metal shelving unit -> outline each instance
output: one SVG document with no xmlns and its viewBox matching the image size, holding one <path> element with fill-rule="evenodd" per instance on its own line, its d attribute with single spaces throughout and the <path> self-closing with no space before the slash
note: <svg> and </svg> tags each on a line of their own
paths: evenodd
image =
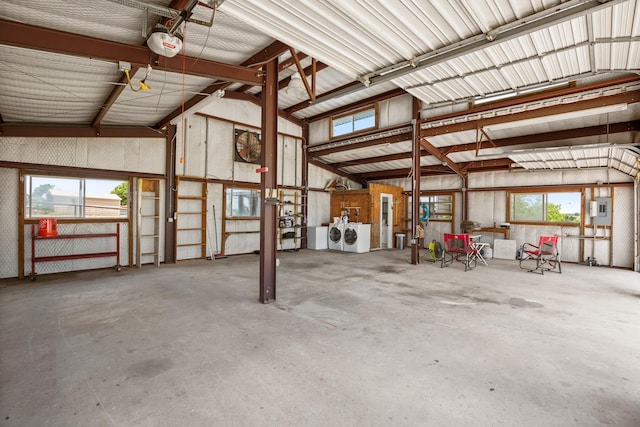
<svg viewBox="0 0 640 427">
<path fill-rule="evenodd" d="M 153 264 L 159 266 L 160 223 L 160 203 L 159 180 L 150 180 L 138 179 L 138 189 L 137 193 L 138 197 L 137 204 L 138 208 L 137 225 L 137 248 L 136 265 L 139 269 L 142 264 L 142 258 L 146 256 L 153 256 Z M 145 223 L 153 222 L 153 229 L 151 233 L 145 233 Z M 148 247 L 147 242 L 151 240 L 151 244 L 152 250 L 149 252 L 143 252 L 144 248 Z M 154 191 L 146 191 L 152 186 Z M 150 204 L 154 208 L 148 209 Z"/>
</svg>

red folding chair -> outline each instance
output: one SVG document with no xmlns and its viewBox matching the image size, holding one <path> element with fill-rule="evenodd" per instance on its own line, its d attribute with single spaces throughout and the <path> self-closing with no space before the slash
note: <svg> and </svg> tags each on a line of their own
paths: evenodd
<svg viewBox="0 0 640 427">
<path fill-rule="evenodd" d="M 561 266 L 560 255 L 558 249 L 558 236 L 541 236 L 537 246 L 530 243 L 524 243 L 520 250 L 519 264 L 521 269 L 526 269 L 530 272 L 539 272 L 544 275 L 544 271 L 552 271 L 561 273 Z M 533 263 L 535 260 L 535 268 Z"/>
<path fill-rule="evenodd" d="M 446 267 L 454 262 L 454 261 L 463 263 L 465 267 L 465 271 L 475 268 L 477 264 L 477 259 L 473 256 L 474 251 L 470 244 L 469 234 L 456 234 L 444 233 L 444 248 L 441 260 L 441 268 Z"/>
</svg>

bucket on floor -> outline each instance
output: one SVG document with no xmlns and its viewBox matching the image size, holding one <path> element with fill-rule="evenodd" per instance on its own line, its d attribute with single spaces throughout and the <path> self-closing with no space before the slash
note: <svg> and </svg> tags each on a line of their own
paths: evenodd
<svg viewBox="0 0 640 427">
<path fill-rule="evenodd" d="M 483 248 L 483 256 L 485 259 L 489 259 L 493 257 L 493 252 L 491 247 L 489 246 L 487 246 Z"/>
<path fill-rule="evenodd" d="M 39 218 L 38 236 L 45 237 L 52 237 L 58 235 L 57 226 L 57 218 Z"/>
</svg>

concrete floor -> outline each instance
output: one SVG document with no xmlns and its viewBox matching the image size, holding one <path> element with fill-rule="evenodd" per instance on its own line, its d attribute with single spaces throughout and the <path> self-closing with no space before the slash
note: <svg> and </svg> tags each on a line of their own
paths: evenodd
<svg viewBox="0 0 640 427">
<path fill-rule="evenodd" d="M 430 263 L 409 265 L 410 250 L 391 250 L 361 254 L 314 251 L 279 254 L 277 301 L 269 305 L 258 304 L 258 256 L 251 255 L 115 272 L 110 270 L 43 276 L 34 281 L 0 281 L 0 425 L 15 426 L 616 426 L 640 426 L 640 275 L 631 271 L 565 264 L 562 275 L 549 273 L 542 276 L 519 270 L 516 261 L 492 260 L 490 265 L 465 273 L 460 264 L 444 269 Z"/>
</svg>

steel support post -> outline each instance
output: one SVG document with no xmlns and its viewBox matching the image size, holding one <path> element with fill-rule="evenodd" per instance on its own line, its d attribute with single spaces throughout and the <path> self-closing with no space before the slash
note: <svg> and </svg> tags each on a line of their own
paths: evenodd
<svg viewBox="0 0 640 427">
<path fill-rule="evenodd" d="M 418 228 L 420 215 L 419 211 L 420 199 L 420 193 L 421 167 L 420 163 L 421 157 L 420 131 L 419 112 L 419 101 L 413 97 L 413 106 L 414 114 L 412 122 L 413 137 L 412 152 L 412 163 L 413 167 L 412 180 L 412 217 L 411 228 L 412 232 L 411 249 L 411 263 L 415 265 L 420 263 L 419 257 L 420 241 Z"/>
<path fill-rule="evenodd" d="M 273 203 L 266 203 L 267 199 L 272 199 L 277 192 L 277 125 L 278 111 L 277 107 L 278 97 L 278 59 L 274 58 L 263 67 L 266 73 L 266 83 L 262 95 L 262 134 L 261 138 L 262 152 L 261 192 L 260 243 L 260 291 L 259 302 L 268 303 L 275 301 L 276 297 L 276 219 L 278 206 Z"/>
</svg>

